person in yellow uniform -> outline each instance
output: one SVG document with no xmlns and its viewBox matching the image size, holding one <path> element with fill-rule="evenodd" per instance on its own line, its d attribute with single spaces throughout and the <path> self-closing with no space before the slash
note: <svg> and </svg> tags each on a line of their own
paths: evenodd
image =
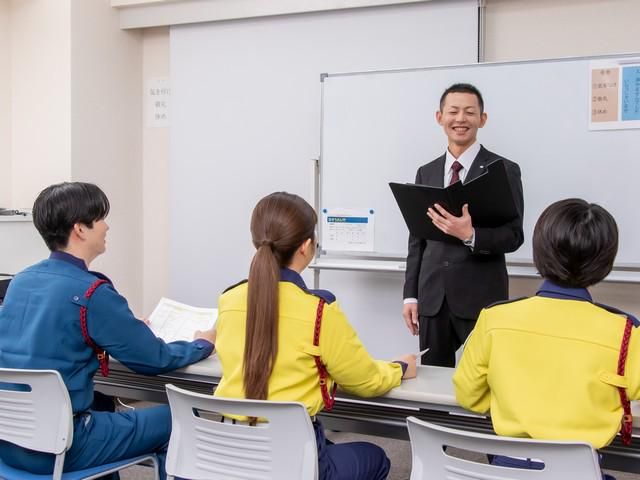
<svg viewBox="0 0 640 480">
<path fill-rule="evenodd" d="M 478 413 L 490 413 L 495 432 L 499 435 L 539 439 L 586 441 L 599 448 L 609 445 L 620 429 L 624 411 L 621 399 L 623 393 L 630 399 L 640 399 L 640 338 L 637 318 L 613 308 L 595 303 L 587 289 L 605 278 L 611 271 L 618 247 L 618 231 L 614 218 L 603 208 L 580 199 L 567 199 L 555 203 L 546 208 L 536 223 L 533 236 L 533 260 L 544 281 L 534 297 L 495 304 L 481 311 L 477 324 L 468 340 L 453 379 L 457 401 L 464 407 Z M 501 457 L 493 462 L 524 468 L 542 468 L 540 464 Z M 624 373 L 617 371 L 624 335 L 629 343 Z M 626 428 L 630 428 L 630 422 L 623 422 Z"/>
<path fill-rule="evenodd" d="M 265 399 L 277 401 L 298 401 L 303 403 L 312 417 L 317 440 L 320 480 L 374 480 L 387 478 L 390 462 L 380 447 L 364 442 L 333 444 L 326 440 L 322 424 L 313 417 L 331 402 L 331 390 L 335 381 L 344 391 L 363 397 L 379 396 L 400 385 L 402 379 L 416 376 L 416 355 L 406 355 L 396 362 L 375 360 L 369 355 L 330 292 L 308 289 L 300 275 L 314 257 L 316 243 L 315 232 L 317 217 L 312 207 L 299 196 L 279 191 L 260 200 L 254 209 L 251 221 L 252 242 L 257 250 L 251 264 L 248 281 L 227 289 L 221 296 L 218 304 L 219 314 L 216 325 L 217 335 L 217 351 L 222 367 L 223 375 L 214 396 L 233 398 Z M 322 388 L 316 358 L 320 359 L 327 371 L 327 389 Z M 318 345 L 314 345 L 314 332 L 317 327 L 316 316 L 320 318 Z"/>
</svg>

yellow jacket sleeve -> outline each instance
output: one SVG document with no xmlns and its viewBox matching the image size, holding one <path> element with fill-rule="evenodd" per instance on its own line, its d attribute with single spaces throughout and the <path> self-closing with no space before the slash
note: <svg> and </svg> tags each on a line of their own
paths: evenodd
<svg viewBox="0 0 640 480">
<path fill-rule="evenodd" d="M 485 413 L 489 411 L 491 398 L 487 377 L 488 372 L 490 352 L 490 338 L 486 331 L 486 310 L 483 310 L 480 314 L 477 324 L 467 340 L 461 359 L 453 377 L 456 399 L 461 406 L 469 410 L 479 413 Z"/>
<path fill-rule="evenodd" d="M 332 379 L 345 391 L 361 397 L 372 397 L 381 395 L 400 385 L 402 377 L 402 368 L 400 364 L 373 359 L 369 354 L 342 312 L 336 302 L 330 305 L 326 305 L 321 327 L 320 344 L 321 357 Z"/>
</svg>

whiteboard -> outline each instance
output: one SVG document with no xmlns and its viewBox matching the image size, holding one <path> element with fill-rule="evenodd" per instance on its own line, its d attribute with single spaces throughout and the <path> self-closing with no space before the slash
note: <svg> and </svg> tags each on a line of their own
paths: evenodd
<svg viewBox="0 0 640 480">
<path fill-rule="evenodd" d="M 593 131 L 588 130 L 589 110 L 590 62 L 596 58 L 583 58 L 463 65 L 389 71 L 328 74 L 323 78 L 322 125 L 319 208 L 351 207 L 373 209 L 376 213 L 374 255 L 402 258 L 406 256 L 408 232 L 387 182 L 413 182 L 417 168 L 443 154 L 446 148 L 446 137 L 434 118 L 441 93 L 453 83 L 464 82 L 475 84 L 483 94 L 488 120 L 484 128 L 479 130 L 478 139 L 488 149 L 518 163 L 521 167 L 525 201 L 524 229 L 526 243 L 516 252 L 508 256 L 511 261 L 532 262 L 531 238 L 535 221 L 546 206 L 559 199 L 577 197 L 602 205 L 615 216 L 620 232 L 620 244 L 616 265 L 640 267 L 640 215 L 637 210 L 640 175 L 640 129 Z M 627 61 L 635 56 L 608 57 L 615 61 Z"/>
</svg>

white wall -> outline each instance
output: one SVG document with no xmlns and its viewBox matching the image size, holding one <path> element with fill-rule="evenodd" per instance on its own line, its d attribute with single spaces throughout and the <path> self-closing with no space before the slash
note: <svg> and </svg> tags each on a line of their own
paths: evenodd
<svg viewBox="0 0 640 480">
<path fill-rule="evenodd" d="M 126 296 L 134 312 L 141 312 L 142 282 L 142 242 L 143 226 L 142 203 L 142 97 L 141 93 L 142 73 L 142 33 L 138 31 L 124 31 L 119 28 L 118 12 L 111 8 L 108 0 L 72 0 L 71 17 L 71 81 L 68 87 L 71 93 L 71 180 L 97 183 L 110 198 L 111 211 L 107 220 L 111 227 L 108 236 L 108 251 L 92 264 L 92 268 L 103 271 L 113 280 L 118 290 Z"/>
<path fill-rule="evenodd" d="M 486 61 L 494 61 L 571 56 L 583 56 L 615 53 L 640 52 L 640 37 L 637 24 L 640 17 L 640 0 L 487 0 L 487 13 Z M 640 315 L 639 285 L 635 284 L 604 283 L 593 288 L 592 293 L 597 300 Z M 512 297 L 516 297 L 535 294 L 540 281 L 525 279 L 511 279 L 510 292 Z"/>
<path fill-rule="evenodd" d="M 10 5 L 8 0 L 0 0 L 0 207 L 12 207 L 11 200 L 12 183 L 11 170 L 11 59 L 10 55 L 11 51 L 10 34 Z"/>
<path fill-rule="evenodd" d="M 31 207 L 38 192 L 49 184 L 70 178 L 71 132 L 71 91 L 70 86 L 71 64 L 71 54 L 70 50 L 71 32 L 70 0 L 58 0 L 54 2 L 47 0 L 11 0 L 10 44 L 11 48 L 11 118 L 12 206 L 18 208 Z"/>
</svg>

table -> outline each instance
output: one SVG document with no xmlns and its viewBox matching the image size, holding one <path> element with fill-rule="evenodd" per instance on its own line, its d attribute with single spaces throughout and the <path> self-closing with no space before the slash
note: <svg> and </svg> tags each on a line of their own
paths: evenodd
<svg viewBox="0 0 640 480">
<path fill-rule="evenodd" d="M 360 433 L 408 440 L 405 418 L 411 416 L 445 426 L 484 433 L 493 433 L 490 418 L 470 413 L 456 403 L 451 378 L 455 369 L 442 367 L 418 366 L 416 379 L 404 380 L 401 385 L 382 396 L 370 399 L 351 396 L 339 390 L 333 410 L 319 414 L 326 429 Z M 171 383 L 179 387 L 198 392 L 210 394 L 214 391 L 223 373 L 218 358 L 214 355 L 205 360 L 181 369 L 158 376 L 146 376 L 135 373 L 113 359 L 110 362 L 110 376 L 105 378 L 98 373 L 95 378 L 96 389 L 106 394 L 126 398 L 157 402 L 166 402 L 165 384 Z M 631 445 L 625 447 L 618 438 L 609 446 L 602 450 L 604 468 L 636 473 L 640 473 L 640 404 L 634 402 L 634 437 Z"/>
</svg>

